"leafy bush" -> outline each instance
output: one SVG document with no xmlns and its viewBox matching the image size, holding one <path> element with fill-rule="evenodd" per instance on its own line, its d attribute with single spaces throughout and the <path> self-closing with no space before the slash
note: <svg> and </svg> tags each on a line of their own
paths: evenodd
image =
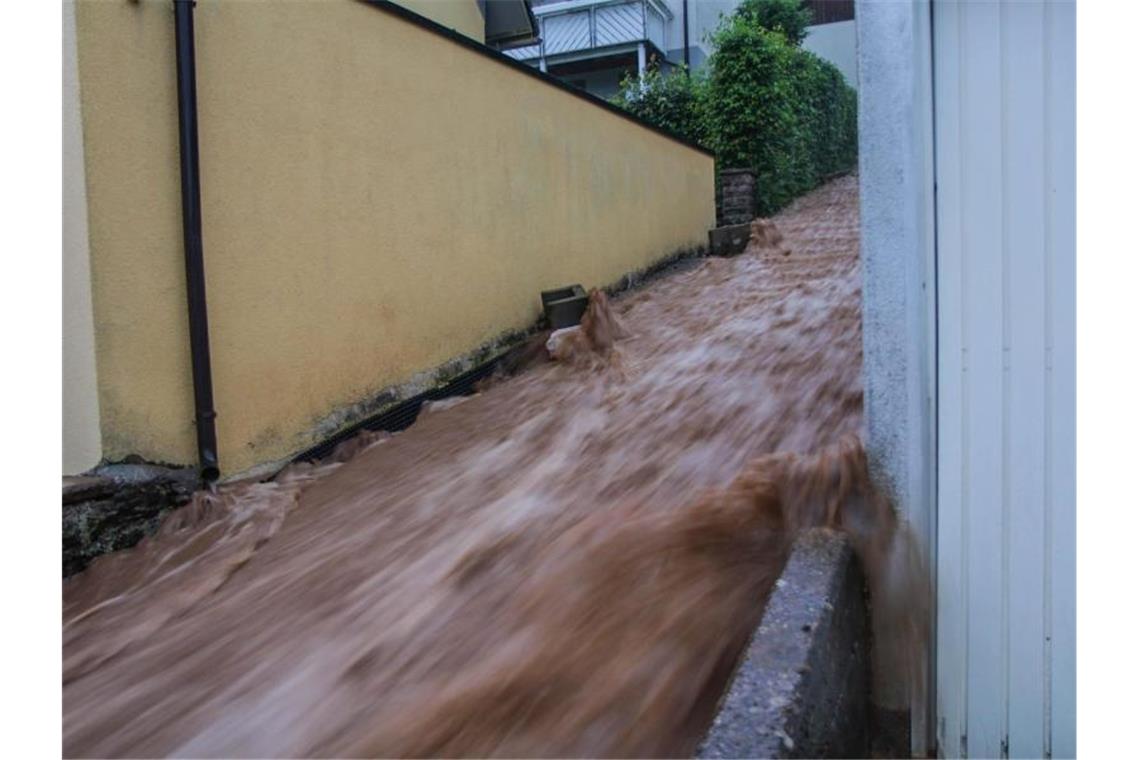
<svg viewBox="0 0 1140 760">
<path fill-rule="evenodd" d="M 800 46 L 807 35 L 806 27 L 810 25 L 812 14 L 799 0 L 743 0 L 734 12 L 737 17 L 758 27 L 782 34 L 792 45 Z"/>
<path fill-rule="evenodd" d="M 715 51 L 709 63 L 709 77 L 706 119 L 711 143 L 719 168 L 751 168 L 755 170 L 762 213 L 768 213 L 767 202 L 770 198 L 780 206 L 784 198 L 794 194 L 797 127 L 796 93 L 790 77 L 793 49 L 780 35 L 744 22 L 741 18 L 730 18 L 714 36 Z"/>
<path fill-rule="evenodd" d="M 770 215 L 801 194 L 816 187 L 825 177 L 852 169 L 857 157 L 857 97 L 836 67 L 791 43 L 785 32 L 766 29 L 745 13 L 727 17 L 712 37 L 714 50 L 701 76 L 666 75 L 649 71 L 642 80 L 628 78 L 613 102 L 643 118 L 715 152 L 718 168 L 751 168 L 756 174 L 757 204 L 760 215 Z"/>
<path fill-rule="evenodd" d="M 649 70 L 640 80 L 635 76 L 628 76 L 622 81 L 620 90 L 610 101 L 650 122 L 702 146 L 707 146 L 707 131 L 704 124 L 705 96 L 705 84 L 703 78 L 686 76 L 683 67 L 672 74 L 663 74 L 657 70 Z"/>
<path fill-rule="evenodd" d="M 812 180 L 804 180 L 811 188 L 822 178 L 851 168 L 857 157 L 857 101 L 855 91 L 848 86 L 837 68 L 808 51 L 798 50 L 792 60 L 791 73 L 798 124 L 803 138 L 797 149 L 797 166 Z"/>
<path fill-rule="evenodd" d="M 817 186 L 825 177 L 852 168 L 857 156 L 856 95 L 833 65 L 791 44 L 782 33 L 766 30 L 740 15 L 728 18 L 713 36 L 715 50 L 709 61 L 705 116 L 707 138 L 721 168 L 752 168 L 756 173 L 759 214 L 771 214 L 799 195 Z"/>
</svg>

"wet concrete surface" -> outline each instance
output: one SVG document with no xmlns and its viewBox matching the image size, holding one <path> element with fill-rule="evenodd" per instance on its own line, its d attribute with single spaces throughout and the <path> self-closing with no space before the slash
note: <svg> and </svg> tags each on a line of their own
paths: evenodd
<svg viewBox="0 0 1140 760">
<path fill-rule="evenodd" d="M 431 405 L 411 428 L 395 436 L 365 435 L 324 466 L 293 466 L 268 483 L 239 483 L 196 497 L 135 548 L 99 559 L 64 585 L 64 749 L 67 756 L 686 756 L 694 752 L 800 530 L 818 524 L 844 529 L 868 567 L 891 554 L 898 532 L 893 513 L 868 489 L 865 460 L 857 440 L 861 417 L 857 180 L 846 176 L 799 200 L 775 219 L 791 254 L 754 247 L 734 259 L 710 258 L 614 299 L 612 311 L 629 332 L 598 365 L 546 363 L 467 398 Z"/>
<path fill-rule="evenodd" d="M 726 693 L 714 723 L 698 749 L 697 758 L 839 758 L 868 756 L 870 717 L 870 633 L 863 575 L 844 536 L 832 530 L 811 530 L 800 536 L 769 600 L 761 622 Z"/>
</svg>

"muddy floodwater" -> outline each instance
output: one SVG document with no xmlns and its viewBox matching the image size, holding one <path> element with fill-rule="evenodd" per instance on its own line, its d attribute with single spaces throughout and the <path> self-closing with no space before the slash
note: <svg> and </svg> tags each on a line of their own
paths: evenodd
<svg viewBox="0 0 1140 760">
<path fill-rule="evenodd" d="M 468 398 L 429 407 L 405 433 L 363 439 L 338 462 L 289 468 L 272 482 L 235 484 L 196 498 L 135 549 L 102 558 L 64 585 L 64 752 L 70 756 L 685 756 L 696 747 L 799 528 L 824 523 L 850 531 L 865 562 L 886 555 L 897 528 L 889 508 L 867 490 L 860 434 L 862 405 L 857 180 L 846 176 L 807 196 L 774 219 L 790 252 L 754 246 L 738 258 L 701 260 L 611 301 L 627 332 L 601 368 L 544 363 Z"/>
</svg>

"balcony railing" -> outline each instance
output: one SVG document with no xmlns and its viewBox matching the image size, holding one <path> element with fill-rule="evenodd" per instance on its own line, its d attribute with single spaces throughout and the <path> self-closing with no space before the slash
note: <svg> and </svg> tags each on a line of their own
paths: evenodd
<svg viewBox="0 0 1140 760">
<path fill-rule="evenodd" d="M 672 12 L 659 0 L 566 0 L 534 7 L 533 11 L 539 23 L 540 44 L 506 50 L 505 54 L 520 60 L 542 59 L 631 43 L 649 42 L 666 53 L 666 22 L 672 18 Z"/>
</svg>

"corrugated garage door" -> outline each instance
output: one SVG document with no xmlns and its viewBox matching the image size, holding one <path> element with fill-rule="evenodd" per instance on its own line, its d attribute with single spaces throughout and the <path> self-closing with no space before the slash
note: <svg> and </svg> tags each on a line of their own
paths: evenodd
<svg viewBox="0 0 1140 760">
<path fill-rule="evenodd" d="M 972 3 L 935 2 L 933 22 L 938 268 L 938 520 L 937 731 L 942 754 L 978 757 L 1062 757 L 1075 755 L 1075 6 L 1062 2 Z"/>
</svg>

